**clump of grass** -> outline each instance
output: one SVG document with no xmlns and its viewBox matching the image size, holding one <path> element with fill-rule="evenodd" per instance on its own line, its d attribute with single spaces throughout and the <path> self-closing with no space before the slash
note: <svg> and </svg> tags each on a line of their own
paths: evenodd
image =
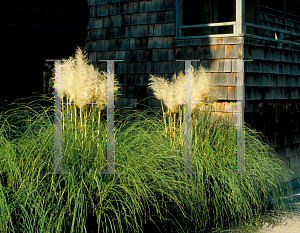
<svg viewBox="0 0 300 233">
<path fill-rule="evenodd" d="M 173 127 L 173 136 L 175 137 L 176 119 L 175 114 L 179 111 L 179 128 L 181 131 L 181 127 L 183 116 L 182 106 L 184 105 L 185 93 L 185 76 L 182 71 L 178 74 L 174 74 L 171 82 L 163 78 L 150 75 L 149 82 L 150 80 L 149 86 L 153 91 L 155 97 L 161 101 L 161 104 L 164 118 L 165 126 L 166 133 L 169 130 L 171 136 Z M 192 88 L 192 94 L 191 99 L 193 116 L 195 116 L 198 114 L 200 110 L 204 110 L 205 106 L 198 104 L 201 102 L 214 102 L 217 100 L 219 93 L 216 89 L 210 74 L 201 66 L 196 70 L 191 66 Z M 167 128 L 166 118 L 164 110 L 163 103 L 167 108 L 169 119 L 169 125 Z M 210 110 L 213 110 L 210 105 Z M 195 122 L 198 119 L 195 117 Z M 173 126 L 170 125 L 173 121 Z M 172 116 L 173 112 L 173 119 L 171 120 Z"/>
<path fill-rule="evenodd" d="M 76 126 L 76 118 L 77 120 L 76 111 L 76 107 L 79 107 L 80 112 L 81 128 L 82 126 L 82 116 L 85 111 L 85 119 L 87 119 L 87 105 L 91 103 L 98 103 L 94 106 L 99 109 L 98 126 L 98 137 L 99 134 L 101 110 L 104 110 L 106 106 L 107 80 L 107 73 L 103 71 L 99 72 L 97 69 L 95 70 L 93 65 L 88 63 L 87 54 L 82 52 L 81 48 L 78 46 L 74 57 L 70 56 L 68 60 L 62 62 L 61 69 L 62 67 L 62 73 L 61 77 L 62 81 L 62 97 L 67 99 L 67 113 L 69 113 L 68 105 L 72 102 L 74 103 L 74 111 L 75 115 L 74 120 Z M 117 80 L 114 78 L 114 93 L 115 91 L 114 99 L 116 100 L 120 94 L 119 92 L 120 86 Z M 85 123 L 85 138 L 86 136 L 86 125 Z M 53 70 L 53 75 L 55 76 L 55 69 Z M 75 133 L 75 139 L 78 137 Z M 72 121 L 72 113 L 71 115 L 71 123 Z M 63 129 L 64 127 L 64 120 L 63 122 Z M 55 79 L 55 77 L 51 79 Z"/>
<path fill-rule="evenodd" d="M 116 172 L 124 172 L 120 175 L 99 175 L 98 171 L 105 171 L 106 162 L 105 157 L 105 123 L 101 122 L 101 133 L 97 140 L 93 139 L 91 134 L 87 134 L 83 149 L 78 148 L 78 144 L 74 139 L 74 130 L 67 126 L 63 139 L 63 171 L 72 173 L 67 175 L 44 174 L 53 171 L 53 157 L 54 151 L 53 138 L 54 132 L 52 115 L 55 108 L 38 110 L 32 102 L 29 106 L 22 106 L 1 114 L 0 147 L 2 158 L 0 162 L 0 206 L 0 215 L 4 216 L 0 228 L 1 232 L 35 231 L 42 232 L 143 232 L 149 228 L 149 224 L 157 225 L 156 232 L 189 232 L 219 228 L 225 229 L 238 225 L 252 225 L 256 227 L 262 224 L 260 218 L 269 209 L 274 210 L 275 214 L 288 209 L 287 201 L 279 198 L 284 194 L 281 184 L 287 181 L 291 172 L 285 168 L 278 156 L 258 137 L 257 133 L 246 126 L 246 152 L 245 156 L 246 170 L 255 173 L 251 175 L 235 175 L 227 173 L 235 170 L 235 153 L 236 145 L 235 126 L 225 123 L 221 126 L 215 124 L 212 128 L 206 127 L 209 122 L 210 112 L 197 115 L 198 121 L 193 126 L 193 131 L 198 131 L 197 137 L 201 145 L 195 146 L 195 133 L 193 137 L 193 170 L 202 174 L 190 176 L 174 172 L 182 172 L 184 148 L 179 142 L 178 129 L 176 133 L 174 147 L 170 138 L 165 132 L 163 120 L 158 111 L 148 110 L 144 112 L 130 115 L 123 119 L 125 124 L 116 126 L 116 137 L 115 152 Z M 20 132 L 9 137 L 12 126 L 18 122 L 15 132 Z M 88 117 L 87 132 L 94 130 Z M 266 219 L 274 224 L 280 220 Z M 102 146 L 95 151 L 97 142 Z M 81 159 L 77 155 L 87 158 L 79 163 Z M 26 114 L 20 118 L 21 112 Z M 272 196 L 273 203 L 269 203 Z M 151 113 L 148 117 L 147 111 Z"/>
<path fill-rule="evenodd" d="M 278 155 L 260 138 L 256 132 L 246 125 L 245 130 L 245 161 L 246 171 L 254 172 L 253 176 L 228 174 L 236 169 L 236 128 L 230 121 L 220 118 L 210 128 L 212 113 L 206 110 L 199 114 L 194 113 L 192 145 L 193 171 L 201 173 L 193 176 L 174 173 L 183 171 L 184 149 L 181 139 L 182 125 L 175 124 L 173 139 L 166 130 L 165 115 L 162 119 L 159 111 L 149 110 L 120 118 L 123 124 L 117 124 L 115 134 L 115 172 L 124 172 L 120 175 L 99 175 L 98 172 L 105 171 L 106 161 L 106 122 L 100 120 L 101 114 L 85 114 L 86 134 L 80 143 L 75 139 L 76 129 L 82 126 L 78 123 L 73 124 L 76 118 L 68 119 L 77 111 L 75 107 L 63 113 L 66 124 L 62 139 L 63 153 L 63 171 L 72 173 L 60 175 L 44 173 L 53 171 L 54 135 L 54 108 L 36 108 L 34 101 L 28 106 L 20 106 L 14 110 L 2 111 L 0 117 L 0 155 L 0 213 L 1 217 L 0 232 L 145 232 L 151 223 L 158 227 L 151 232 L 198 232 L 216 227 L 224 229 L 241 225 L 259 226 L 262 222 L 261 217 L 268 210 L 274 210 L 274 215 L 290 209 L 288 201 L 281 198 L 284 194 L 283 183 L 288 181 L 292 172 L 284 166 Z M 64 94 L 75 102 L 78 95 L 73 93 L 71 88 L 66 88 L 69 84 L 65 84 Z M 165 102 L 171 106 L 183 104 L 181 99 L 173 102 Z M 291 198 L 291 185 L 287 183 L 287 193 Z M 96 138 L 92 134 L 97 128 L 99 133 Z M 161 81 L 162 87 L 167 88 L 169 84 Z M 48 99 L 54 107 L 54 97 Z M 165 93 L 160 93 L 161 100 L 166 97 Z M 99 122 L 98 126 L 91 123 L 95 120 Z M 179 76 L 173 83 L 181 82 Z M 206 100 L 205 91 L 201 98 Z M 178 84 L 172 87 L 179 90 Z M 267 219 L 268 222 L 279 222 Z M 83 66 L 83 61 L 77 64 Z"/>
</svg>

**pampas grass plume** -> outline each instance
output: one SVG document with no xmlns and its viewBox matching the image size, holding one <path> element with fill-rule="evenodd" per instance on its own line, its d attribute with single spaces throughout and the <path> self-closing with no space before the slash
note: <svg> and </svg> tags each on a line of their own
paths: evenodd
<svg viewBox="0 0 300 233">
<path fill-rule="evenodd" d="M 169 118 L 172 113 L 176 113 L 179 108 L 180 124 L 181 128 L 181 113 L 180 106 L 184 105 L 185 93 L 185 76 L 182 71 L 178 74 L 174 74 L 170 83 L 163 78 L 156 77 L 150 74 L 149 82 L 150 80 L 149 86 L 153 91 L 156 98 L 161 100 L 161 104 L 163 101 L 169 112 Z M 192 112 L 194 113 L 203 107 L 199 102 L 213 102 L 217 100 L 219 94 L 216 90 L 210 74 L 201 66 L 196 70 L 192 66 L 192 94 L 191 98 L 192 106 Z M 174 123 L 174 133 L 175 131 L 175 122 Z M 173 120 L 175 121 L 175 115 Z"/>
<path fill-rule="evenodd" d="M 193 81 L 192 90 L 192 103 L 196 103 L 196 104 L 192 105 L 192 110 L 200 109 L 201 105 L 198 104 L 197 103 L 202 102 L 213 102 L 217 101 L 219 92 L 215 89 L 214 81 L 213 83 L 212 79 L 211 74 L 205 70 L 201 65 L 197 70 L 192 69 L 193 76 L 192 83 Z"/>
<path fill-rule="evenodd" d="M 75 102 L 74 108 L 78 107 L 80 110 L 80 119 L 82 110 L 86 109 L 86 103 L 97 103 L 96 107 L 100 109 L 98 125 L 99 127 L 100 121 L 101 111 L 106 107 L 107 83 L 107 73 L 102 71 L 95 70 L 93 65 L 88 63 L 87 54 L 83 53 L 81 49 L 78 46 L 74 58 L 69 56 L 69 59 L 63 61 L 61 66 L 62 70 L 62 74 L 61 78 L 62 82 L 62 97 L 66 97 L 68 103 Z M 116 96 L 121 94 L 118 91 L 120 88 L 118 81 L 114 78 L 114 91 L 116 94 L 114 99 L 116 99 Z M 75 126 L 76 124 L 76 109 L 75 111 Z M 72 121 L 72 115 L 71 118 Z"/>
</svg>

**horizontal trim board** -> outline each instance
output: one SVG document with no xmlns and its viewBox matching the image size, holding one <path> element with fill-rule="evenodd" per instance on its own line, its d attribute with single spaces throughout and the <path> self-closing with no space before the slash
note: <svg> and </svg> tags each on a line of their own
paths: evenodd
<svg viewBox="0 0 300 233">
<path fill-rule="evenodd" d="M 179 26 L 180 29 L 185 28 L 192 28 L 207 27 L 211 27 L 226 26 L 234 25 L 237 23 L 235 22 L 221 22 L 219 23 L 211 23 L 205 24 L 189 25 L 183 25 Z"/>
<path fill-rule="evenodd" d="M 257 39 L 261 39 L 262 40 L 275 42 L 280 43 L 290 44 L 300 46 L 300 43 L 289 41 L 277 39 L 278 40 L 274 39 L 268 38 L 260 36 L 253 35 L 249 34 L 245 34 L 245 37 L 249 37 Z"/>
<path fill-rule="evenodd" d="M 254 24 L 249 23 L 245 23 L 247 27 L 248 26 L 253 27 L 261 29 L 273 31 L 278 32 L 280 32 L 291 35 L 300 36 L 300 34 L 299 33 L 295 33 L 288 31 L 276 28 L 266 26 Z"/>
<path fill-rule="evenodd" d="M 229 34 L 224 34 L 210 35 L 194 36 L 189 36 L 183 37 L 185 36 L 179 37 L 174 37 L 174 39 L 195 39 L 200 38 L 198 39 L 205 38 L 210 38 L 225 37 L 232 37 L 237 36 L 235 37 L 239 36 L 236 34 L 232 34 L 233 33 Z"/>
</svg>

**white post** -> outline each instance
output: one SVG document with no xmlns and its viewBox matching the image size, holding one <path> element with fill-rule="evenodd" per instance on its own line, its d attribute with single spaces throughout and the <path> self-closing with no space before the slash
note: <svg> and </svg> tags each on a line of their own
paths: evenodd
<svg viewBox="0 0 300 233">
<path fill-rule="evenodd" d="M 114 62 L 117 61 L 124 61 L 122 60 L 97 60 L 100 61 L 106 61 L 107 63 L 107 171 L 105 172 L 97 172 L 100 174 L 123 174 L 123 172 L 115 172 L 115 162 L 114 157 L 115 153 L 114 126 L 114 111 L 115 107 L 114 102 Z"/>
<path fill-rule="evenodd" d="M 244 61 L 246 61 L 242 59 L 238 59 L 236 60 L 237 64 L 237 78 L 236 89 L 237 111 L 236 115 L 237 117 L 237 168 L 236 172 L 228 172 L 231 174 L 253 174 L 253 173 L 245 171 L 245 137 L 244 120 L 245 98 L 245 91 L 244 80 L 245 76 L 244 69 Z M 248 61 L 254 61 L 252 60 L 245 60 Z"/>
<path fill-rule="evenodd" d="M 191 112 L 192 108 L 191 103 L 192 90 L 191 69 L 191 61 L 201 61 L 199 60 L 175 60 L 178 61 L 185 61 L 185 85 L 184 83 L 185 89 L 185 116 L 184 120 L 185 124 L 184 139 L 184 171 L 183 173 L 179 172 L 176 172 L 176 174 L 200 174 L 200 172 L 192 172 L 192 121 Z"/>
<path fill-rule="evenodd" d="M 244 36 L 245 32 L 246 34 L 245 19 L 245 0 L 236 0 L 236 20 L 235 31 L 234 33 L 238 36 Z"/>
<path fill-rule="evenodd" d="M 54 172 L 47 172 L 44 174 L 72 174 L 69 172 L 63 172 L 62 169 L 62 141 L 61 112 L 61 100 L 62 102 L 61 93 L 61 86 L 62 88 L 61 79 L 61 59 L 49 60 L 48 59 L 45 61 L 54 61 L 55 63 L 55 83 L 54 87 L 55 101 L 55 108 L 54 129 Z"/>
</svg>

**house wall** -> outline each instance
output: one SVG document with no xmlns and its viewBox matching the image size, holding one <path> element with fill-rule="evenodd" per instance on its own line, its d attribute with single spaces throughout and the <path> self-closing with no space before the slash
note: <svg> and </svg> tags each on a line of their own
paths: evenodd
<svg viewBox="0 0 300 233">
<path fill-rule="evenodd" d="M 216 38 L 197 40 L 174 40 L 175 32 L 175 18 L 176 14 L 175 1 L 171 0 L 164 1 L 160 0 L 146 1 L 110 1 L 112 2 L 90 0 L 88 3 L 90 8 L 90 19 L 88 27 L 88 34 L 86 42 L 85 49 L 89 54 L 89 58 L 92 64 L 100 70 L 106 70 L 106 62 L 99 63 L 95 62 L 100 59 L 122 59 L 124 62 L 115 62 L 115 69 L 116 77 L 120 82 L 122 87 L 121 91 L 123 95 L 115 103 L 117 109 L 136 103 L 142 99 L 153 95 L 152 91 L 147 87 L 150 73 L 170 79 L 173 74 L 184 70 L 184 62 L 177 62 L 176 59 L 205 59 L 199 63 L 192 62 L 193 67 L 197 67 L 201 64 L 209 70 L 212 65 L 213 78 L 218 79 L 220 87 L 218 87 L 222 94 L 219 100 L 234 100 L 234 75 L 228 67 L 229 63 L 224 60 L 226 58 L 241 58 L 238 54 L 239 46 L 241 49 L 241 39 L 235 37 L 231 38 L 216 39 Z M 153 99 L 144 103 L 153 108 L 161 108 L 160 101 Z M 218 72 L 219 67 L 224 67 L 228 70 L 228 74 L 223 74 L 222 71 Z M 138 105 L 132 108 L 142 109 L 143 107 Z M 216 61 L 212 62 L 213 59 L 217 59 Z"/>
<path fill-rule="evenodd" d="M 174 0 L 136 1 L 105 1 L 97 1 L 91 0 L 88 2 L 90 9 L 90 19 L 88 29 L 88 34 L 85 49 L 89 54 L 90 61 L 100 70 L 106 70 L 106 62 L 96 64 L 97 59 L 123 59 L 123 62 L 116 62 L 115 67 L 116 77 L 122 85 L 122 95 L 116 103 L 116 108 L 121 108 L 136 103 L 140 100 L 151 94 L 149 89 L 147 89 L 149 74 L 156 74 L 163 75 L 168 79 L 170 75 L 170 70 L 179 71 L 183 69 L 184 65 L 174 61 L 174 55 L 176 52 L 173 46 L 173 41 L 175 26 L 175 4 Z M 152 108 L 155 104 L 152 100 L 148 103 Z M 142 108 L 140 105 L 136 108 Z"/>
<path fill-rule="evenodd" d="M 294 178 L 300 177 L 300 83 L 300 48 L 296 46 L 263 40 L 259 40 L 245 37 L 244 41 L 245 59 L 253 59 L 253 62 L 245 62 L 245 84 L 246 94 L 245 121 L 250 122 L 253 126 L 264 134 L 270 142 L 270 146 L 278 152 L 285 163 L 294 173 Z"/>
<path fill-rule="evenodd" d="M 174 0 L 130 1 L 119 0 L 109 1 L 89 0 L 90 18 L 85 49 L 89 54 L 90 61 L 100 70 L 106 70 L 106 62 L 97 63 L 97 59 L 123 59 L 123 62 L 115 62 L 115 69 L 116 77 L 122 86 L 121 91 L 123 95 L 116 102 L 116 109 L 131 105 L 133 109 L 142 111 L 143 107 L 139 105 L 132 106 L 142 99 L 153 95 L 151 89 L 147 89 L 149 74 L 160 76 L 170 79 L 173 74 L 184 70 L 184 62 L 179 62 L 175 59 L 201 59 L 201 62 L 192 62 L 193 67 L 198 67 L 200 64 L 210 72 L 219 92 L 219 102 L 234 102 L 236 98 L 235 91 L 237 67 L 236 62 L 228 59 L 254 59 L 254 61 L 245 62 L 245 121 L 263 133 L 294 172 L 295 176 L 300 177 L 300 169 L 299 156 L 300 152 L 299 141 L 299 90 L 300 86 L 299 75 L 299 51 L 296 47 L 284 45 L 280 48 L 278 43 L 241 37 L 228 37 L 197 39 L 175 39 L 176 5 Z M 159 100 L 151 99 L 143 103 L 152 108 L 161 108 Z M 246 15 L 247 22 L 254 22 L 258 16 Z M 255 9 L 254 5 L 248 9 Z M 230 113 L 230 109 L 224 109 Z"/>
<path fill-rule="evenodd" d="M 261 13 L 260 15 L 259 13 L 260 25 L 261 25 L 285 30 L 296 33 L 300 33 L 300 22 L 298 22 L 294 20 L 288 18 L 284 19 L 277 16 L 266 14 Z M 266 36 L 267 37 L 274 38 L 274 32 L 265 30 L 264 30 L 260 32 L 260 35 Z M 298 19 L 299 21 L 300 19 L 300 18 Z M 298 40 L 299 42 L 299 37 Z"/>
</svg>

